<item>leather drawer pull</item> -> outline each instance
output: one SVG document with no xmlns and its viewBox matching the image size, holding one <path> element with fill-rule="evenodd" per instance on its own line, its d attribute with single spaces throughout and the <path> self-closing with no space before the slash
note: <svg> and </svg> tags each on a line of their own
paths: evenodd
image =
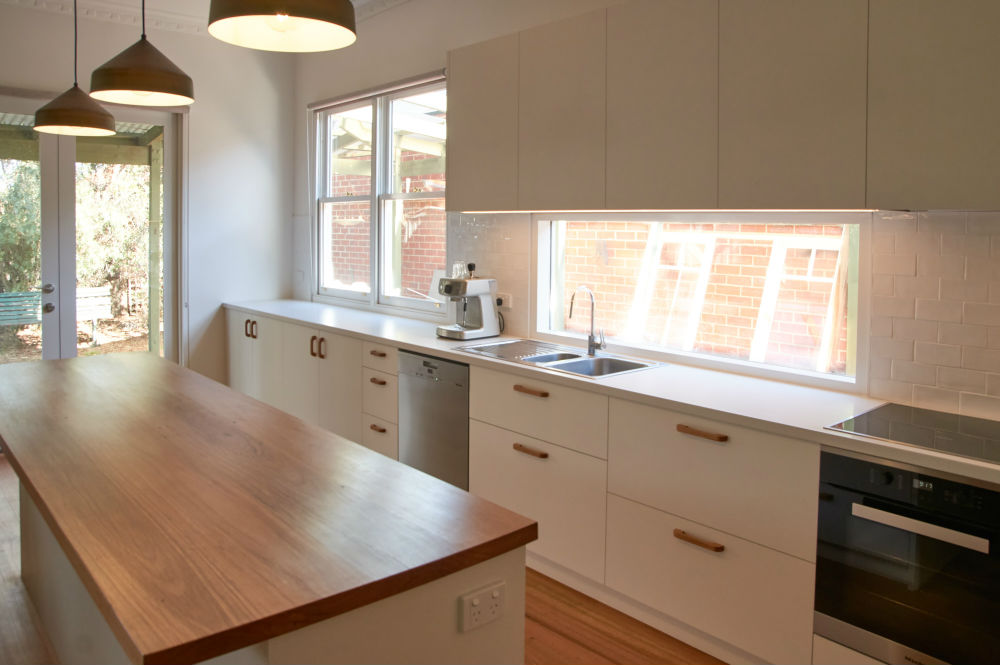
<svg viewBox="0 0 1000 665">
<path fill-rule="evenodd" d="M 310 340 L 310 356 L 317 357 L 317 354 L 315 349 L 315 345 L 317 340 L 317 336 L 313 335 Z"/>
<path fill-rule="evenodd" d="M 678 424 L 676 427 L 677 431 L 683 433 L 707 439 L 718 442 L 726 442 L 730 439 L 728 435 L 709 432 L 701 430 L 682 424 Z"/>
<path fill-rule="evenodd" d="M 371 424 L 369 429 L 378 433 L 384 433 L 387 431 L 386 428 L 379 426 L 375 424 Z"/>
<path fill-rule="evenodd" d="M 251 320 L 246 318 L 244 327 L 245 337 L 250 337 L 250 326 Z"/>
<path fill-rule="evenodd" d="M 326 338 L 319 338 L 318 343 L 317 351 L 319 359 L 326 359 L 325 347 L 326 343 Z"/>
<path fill-rule="evenodd" d="M 713 552 L 722 552 L 725 550 L 725 546 L 721 544 L 701 539 L 691 535 L 683 530 L 674 528 L 673 533 L 674 537 L 697 546 Z"/>
<path fill-rule="evenodd" d="M 371 377 L 370 380 L 371 383 L 379 386 L 386 385 L 387 382 L 385 380 L 379 379 L 375 377 Z"/>
<path fill-rule="evenodd" d="M 546 398 L 550 396 L 548 391 L 539 390 L 527 387 L 516 383 L 513 387 L 513 390 L 526 394 L 542 398 Z"/>
<path fill-rule="evenodd" d="M 513 449 L 519 452 L 541 459 L 548 459 L 549 455 L 547 452 L 536 450 L 538 449 L 531 448 L 520 443 L 513 443 Z"/>
<path fill-rule="evenodd" d="M 370 350 L 370 355 L 376 357 L 380 358 L 384 358 L 388 355 L 385 352 L 373 350 Z"/>
</svg>

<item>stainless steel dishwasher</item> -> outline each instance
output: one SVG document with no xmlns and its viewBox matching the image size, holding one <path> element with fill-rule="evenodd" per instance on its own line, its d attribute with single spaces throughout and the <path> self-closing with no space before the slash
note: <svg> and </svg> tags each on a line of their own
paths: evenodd
<svg viewBox="0 0 1000 665">
<path fill-rule="evenodd" d="M 399 402 L 398 423 L 399 461 L 466 490 L 468 489 L 469 467 L 468 451 L 469 447 L 469 369 L 467 365 L 409 352 L 401 351 L 399 355 L 398 388 Z"/>
</svg>

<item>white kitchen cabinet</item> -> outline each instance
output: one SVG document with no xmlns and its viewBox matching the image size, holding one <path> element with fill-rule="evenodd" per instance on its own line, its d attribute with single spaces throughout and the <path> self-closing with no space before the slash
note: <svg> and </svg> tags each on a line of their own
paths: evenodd
<svg viewBox="0 0 1000 665">
<path fill-rule="evenodd" d="M 364 367 L 374 369 L 384 373 L 394 375 L 398 373 L 398 349 L 394 347 L 368 341 L 364 341 L 362 349 L 362 363 Z"/>
<path fill-rule="evenodd" d="M 606 207 L 612 209 L 654 209 L 715 208 L 718 195 L 718 5 L 714 2 L 692 2 L 688 0 L 641 0 L 613 6 L 607 9 L 607 110 Z"/>
<path fill-rule="evenodd" d="M 522 377 L 472 365 L 470 369 L 470 417 L 603 459 L 607 459 L 608 397 L 599 394 L 545 381 Z"/>
<path fill-rule="evenodd" d="M 281 360 L 283 327 L 281 323 L 273 319 L 233 309 L 226 309 L 229 362 L 229 385 L 234 389 L 276 407 L 281 400 L 282 386 L 282 373 Z"/>
<path fill-rule="evenodd" d="M 599 209 L 605 207 L 605 69 L 605 9 L 520 32 L 519 39 L 518 145 L 518 208 L 528 210 L 571 209 Z"/>
<path fill-rule="evenodd" d="M 518 42 L 518 34 L 513 34 L 451 51 L 448 55 L 448 107 L 447 206 L 448 210 L 513 210 L 518 208 L 517 186 Z"/>
<path fill-rule="evenodd" d="M 371 415 L 391 423 L 398 423 L 398 376 L 363 367 L 362 392 L 364 413 Z"/>
<path fill-rule="evenodd" d="M 708 527 L 611 494 L 608 498 L 607 557 L 607 586 L 706 633 L 725 641 L 769 663 L 811 663 L 815 565 Z M 678 534 L 700 540 L 704 546 L 682 540 Z M 722 552 L 707 548 L 723 546 Z"/>
<path fill-rule="evenodd" d="M 355 338 L 318 331 L 320 335 L 317 345 L 319 357 L 318 425 L 354 442 L 362 442 L 364 434 L 362 417 L 363 399 L 357 387 L 362 378 L 362 341 Z"/>
<path fill-rule="evenodd" d="M 363 435 L 360 442 L 365 446 L 390 458 L 398 460 L 398 424 L 391 422 L 367 414 L 363 414 Z"/>
<path fill-rule="evenodd" d="M 882 661 L 877 660 L 866 655 L 825 638 L 819 635 L 814 635 L 812 665 L 884 665 Z"/>
<path fill-rule="evenodd" d="M 527 546 L 529 550 L 598 582 L 604 582 L 604 557 L 606 486 L 606 464 L 603 460 L 475 420 L 470 420 L 469 472 L 471 492 L 537 521 L 539 525 L 539 539 Z"/>
<path fill-rule="evenodd" d="M 993 0 L 964 0 L 958 3 L 935 0 L 871 0 L 869 54 L 868 207 L 887 209 L 953 209 L 994 210 L 1000 207 L 1000 189 L 996 185 L 996 175 L 1000 169 L 1000 135 L 996 118 L 1000 117 L 1000 90 L 995 83 L 1000 62 L 1000 4 Z"/>
<path fill-rule="evenodd" d="M 236 357 L 230 357 L 231 380 L 243 381 L 242 375 L 263 367 L 268 379 L 257 381 L 267 398 L 263 400 L 312 424 L 316 424 L 353 441 L 360 442 L 362 438 L 361 421 L 361 396 L 357 388 L 361 379 L 361 341 L 305 326 L 258 317 L 252 318 L 258 322 L 258 339 L 251 338 L 251 351 L 259 355 L 254 360 L 245 349 L 236 347 Z M 243 320 L 234 318 L 230 323 L 230 338 L 242 332 Z M 266 346 L 259 344 L 264 333 L 272 343 Z M 241 314 L 235 310 L 228 310 L 232 314 Z"/>
<path fill-rule="evenodd" d="M 796 556 L 809 561 L 815 561 L 820 451 L 817 445 L 737 426 L 612 398 L 610 406 L 609 446 L 609 491 L 634 500 Z"/>
<path fill-rule="evenodd" d="M 866 114 L 867 0 L 767 0 L 719 0 L 719 208 L 865 208 Z M 909 49 L 915 52 L 926 47 L 926 41 L 909 35 Z M 951 3 L 939 3 L 942 16 L 951 10 Z M 902 105 L 897 111 L 904 116 L 916 110 Z"/>
</svg>

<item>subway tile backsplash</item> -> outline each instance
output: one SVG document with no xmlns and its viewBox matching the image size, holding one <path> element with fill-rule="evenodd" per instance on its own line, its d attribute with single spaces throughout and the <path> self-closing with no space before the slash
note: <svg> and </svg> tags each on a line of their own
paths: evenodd
<svg viewBox="0 0 1000 665">
<path fill-rule="evenodd" d="M 870 379 L 869 392 L 874 397 L 982 417 L 1000 419 L 1000 212 L 876 212 L 872 237 L 872 307 Z"/>
</svg>

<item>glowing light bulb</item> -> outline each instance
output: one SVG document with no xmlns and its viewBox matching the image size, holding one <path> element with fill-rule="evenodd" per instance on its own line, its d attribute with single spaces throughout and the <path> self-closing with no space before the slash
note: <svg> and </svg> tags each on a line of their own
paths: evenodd
<svg viewBox="0 0 1000 665">
<path fill-rule="evenodd" d="M 277 32 L 282 33 L 294 28 L 294 23 L 287 14 L 277 14 L 273 17 L 269 17 L 268 21 L 268 26 L 273 30 Z"/>
</svg>

